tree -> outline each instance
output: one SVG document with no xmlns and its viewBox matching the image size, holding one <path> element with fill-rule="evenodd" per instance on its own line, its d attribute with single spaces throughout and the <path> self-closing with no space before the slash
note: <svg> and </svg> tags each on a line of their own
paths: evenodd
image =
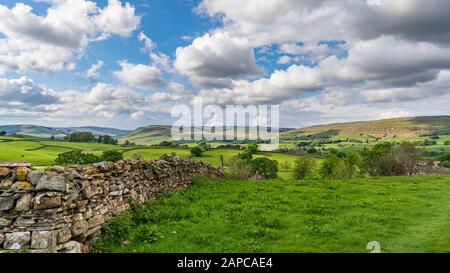
<svg viewBox="0 0 450 273">
<path fill-rule="evenodd" d="M 65 139 L 69 141 L 70 142 L 94 142 L 97 140 L 95 136 L 95 135 L 90 132 L 76 132 L 66 136 Z"/>
<path fill-rule="evenodd" d="M 1 131 L 0 134 L 0 136 L 6 136 L 7 132 L 5 131 Z"/>
<path fill-rule="evenodd" d="M 364 148 L 361 153 L 363 170 L 372 176 L 383 176 L 406 175 L 410 175 L 414 173 L 420 160 L 418 150 L 414 143 L 405 142 L 400 144 L 394 144 L 386 142 L 382 142 L 377 144 L 370 148 Z"/>
<path fill-rule="evenodd" d="M 249 160 L 244 160 L 237 155 L 230 158 L 227 163 L 229 174 L 232 178 L 242 179 L 246 179 L 250 178 L 253 174 L 251 165 Z"/>
<path fill-rule="evenodd" d="M 53 135 L 51 135 L 50 139 L 53 140 L 55 139 L 55 136 Z"/>
<path fill-rule="evenodd" d="M 197 157 L 201 156 L 203 154 L 203 150 L 199 147 L 198 146 L 191 148 L 190 153 L 191 151 L 192 156 Z"/>
<path fill-rule="evenodd" d="M 258 145 L 256 144 L 250 144 L 248 145 L 246 150 L 250 151 L 253 155 L 257 153 L 258 151 Z"/>
<path fill-rule="evenodd" d="M 104 151 L 102 156 L 102 160 L 105 161 L 112 162 L 116 162 L 123 159 L 123 154 L 120 152 L 116 150 L 111 150 L 109 151 Z"/>
<path fill-rule="evenodd" d="M 58 165 L 82 164 L 90 164 L 94 163 L 102 161 L 101 160 L 101 158 L 95 155 L 86 153 L 86 154 L 81 152 L 80 150 L 73 150 L 75 151 L 64 152 L 66 153 L 59 154 L 55 162 Z"/>
<path fill-rule="evenodd" d="M 355 175 L 359 161 L 359 156 L 354 153 L 347 153 L 344 155 L 341 154 L 342 158 L 335 154 L 329 153 L 325 155 L 325 159 L 320 169 L 320 173 L 322 177 L 327 178 L 341 179 L 353 177 Z"/>
<path fill-rule="evenodd" d="M 253 159 L 253 152 L 250 150 L 244 150 L 244 151 L 238 154 L 238 157 L 243 160 L 250 161 Z"/>
<path fill-rule="evenodd" d="M 301 157 L 299 157 L 295 162 L 294 173 L 294 177 L 297 179 L 303 179 L 312 173 L 317 167 L 317 162 L 314 158 L 305 156 Z"/>
<path fill-rule="evenodd" d="M 276 160 L 272 160 L 266 157 L 260 157 L 252 160 L 251 159 L 251 164 L 252 172 L 256 174 L 259 174 L 268 179 L 273 179 L 278 177 L 278 163 Z"/>
</svg>

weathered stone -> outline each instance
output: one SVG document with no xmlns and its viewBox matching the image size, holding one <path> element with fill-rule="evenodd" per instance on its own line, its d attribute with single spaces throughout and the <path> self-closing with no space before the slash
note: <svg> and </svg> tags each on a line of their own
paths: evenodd
<svg viewBox="0 0 450 273">
<path fill-rule="evenodd" d="M 14 223 L 14 226 L 17 227 L 27 227 L 32 225 L 36 223 L 35 219 L 31 218 L 27 218 L 19 217 L 19 219 L 18 217 Z"/>
<path fill-rule="evenodd" d="M 17 191 L 28 191 L 32 189 L 32 184 L 30 182 L 26 181 L 17 181 L 19 182 L 15 182 L 11 187 L 12 190 Z"/>
<path fill-rule="evenodd" d="M 93 166 L 88 166 L 84 168 L 83 171 L 84 174 L 92 176 L 94 175 L 98 175 L 99 174 L 99 170 Z"/>
<path fill-rule="evenodd" d="M 92 228 L 99 225 L 103 224 L 104 222 L 105 221 L 103 216 L 101 215 L 96 215 L 89 219 L 88 224 L 89 222 L 89 228 Z"/>
<path fill-rule="evenodd" d="M 0 169 L 0 178 L 2 178 L 7 176 L 12 173 L 11 169 L 2 167 Z"/>
<path fill-rule="evenodd" d="M 20 249 L 25 245 L 26 245 L 30 242 L 31 238 L 31 236 L 30 232 L 12 232 L 14 233 L 9 233 L 5 234 L 4 244 L 4 248 L 7 249 Z"/>
<path fill-rule="evenodd" d="M 84 213 L 84 218 L 87 219 L 91 218 L 93 216 L 93 212 L 91 208 L 92 207 L 88 207 Z"/>
<path fill-rule="evenodd" d="M 45 249 L 50 248 L 56 245 L 57 241 L 56 232 L 50 231 L 35 231 L 32 233 L 31 242 L 31 248 L 36 249 Z"/>
<path fill-rule="evenodd" d="M 45 174 L 45 170 L 43 169 L 39 169 L 37 170 L 31 171 L 28 175 L 28 181 L 30 181 L 32 185 L 36 186 L 41 177 Z"/>
<path fill-rule="evenodd" d="M 45 193 L 37 196 L 34 201 L 34 209 L 38 210 L 54 208 L 61 206 L 61 197 L 59 196 L 50 196 L 46 193 Z"/>
<path fill-rule="evenodd" d="M 28 175 L 31 171 L 31 170 L 25 167 L 17 167 L 14 174 L 15 178 L 20 181 L 26 181 L 28 177 Z"/>
<path fill-rule="evenodd" d="M 70 240 L 72 236 L 71 230 L 68 228 L 63 228 L 58 231 L 58 243 L 64 243 Z"/>
<path fill-rule="evenodd" d="M 92 189 L 92 187 L 87 187 L 82 190 L 82 194 L 83 198 L 84 198 L 88 199 L 97 194 L 95 190 Z"/>
<path fill-rule="evenodd" d="M 82 213 L 78 213 L 74 215 L 73 218 L 74 221 L 79 221 L 84 220 L 83 214 Z"/>
<path fill-rule="evenodd" d="M 113 196 L 118 196 L 122 195 L 122 191 L 113 191 L 115 192 L 110 192 L 110 194 L 108 195 Z"/>
<path fill-rule="evenodd" d="M 3 211 L 12 209 L 14 206 L 14 197 L 12 196 L 8 196 L 10 197 L 0 197 L 0 211 Z"/>
<path fill-rule="evenodd" d="M 82 234 L 88 230 L 89 229 L 89 225 L 87 221 L 83 220 L 79 221 L 74 221 L 72 225 L 72 236 L 75 237 Z"/>
<path fill-rule="evenodd" d="M 0 190 L 9 190 L 11 187 L 13 183 L 12 179 L 8 178 L 5 179 L 0 182 Z"/>
<path fill-rule="evenodd" d="M 65 180 L 64 177 L 60 176 L 43 175 L 39 180 L 36 186 L 36 190 L 41 190 L 65 192 L 67 191 L 67 185 Z"/>
<path fill-rule="evenodd" d="M 0 234 L 0 245 L 1 247 L 4 241 L 5 236 L 1 233 Z"/>
<path fill-rule="evenodd" d="M 9 235 L 8 247 L 17 249 L 26 244 L 32 245 L 30 252 L 72 252 L 89 251 L 90 240 L 99 234 L 103 223 L 115 215 L 130 208 L 129 200 L 134 199 L 138 202 L 143 202 L 153 197 L 178 189 L 185 189 L 195 175 L 210 175 L 214 177 L 224 177 L 218 170 L 204 163 L 192 160 L 188 161 L 166 156 L 163 161 L 134 160 L 120 161 L 115 163 L 99 164 L 91 166 L 58 167 L 47 170 L 33 171 L 28 173 L 27 180 L 36 185 L 36 191 L 22 192 L 31 186 L 23 181 L 14 185 L 11 174 L 3 178 L 5 189 L 0 191 L 0 205 L 5 209 L 0 211 L 0 220 L 4 227 L 0 227 L 0 249 L 5 245 L 6 235 L 16 233 L 16 235 Z M 77 242 L 71 241 L 73 237 Z"/>
<path fill-rule="evenodd" d="M 29 211 L 32 199 L 32 195 L 30 194 L 26 194 L 19 198 L 16 205 L 15 210 L 21 212 L 25 211 Z"/>
<path fill-rule="evenodd" d="M 74 241 L 70 241 L 59 247 L 59 252 L 64 253 L 82 253 L 82 251 L 83 247 L 81 243 Z"/>
<path fill-rule="evenodd" d="M 63 173 L 67 170 L 62 166 L 54 165 L 56 166 L 52 166 L 50 170 L 50 171 L 58 173 Z"/>
<path fill-rule="evenodd" d="M 13 221 L 10 219 L 6 219 L 8 218 L 1 217 L 0 220 L 0 228 L 7 227 L 9 227 L 12 223 Z"/>
</svg>

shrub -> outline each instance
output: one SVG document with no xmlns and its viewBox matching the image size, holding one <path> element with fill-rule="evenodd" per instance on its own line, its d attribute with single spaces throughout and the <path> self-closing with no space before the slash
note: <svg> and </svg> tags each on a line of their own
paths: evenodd
<svg viewBox="0 0 450 273">
<path fill-rule="evenodd" d="M 354 176 L 356 172 L 359 161 L 359 157 L 357 154 L 351 153 L 346 154 L 341 157 L 335 154 L 329 153 L 326 156 L 322 166 L 320 170 L 320 174 L 325 178 L 333 178 L 337 179 L 350 178 Z"/>
<path fill-rule="evenodd" d="M 249 144 L 246 149 L 246 150 L 251 152 L 252 154 L 256 154 L 258 151 L 258 145 L 256 144 Z"/>
<path fill-rule="evenodd" d="M 448 154 L 445 154 L 439 157 L 438 160 L 441 161 L 440 166 L 447 168 L 450 168 L 450 153 L 446 153 Z"/>
<path fill-rule="evenodd" d="M 304 157 L 299 157 L 295 162 L 294 173 L 294 177 L 297 179 L 302 179 L 312 174 L 315 168 L 316 170 L 317 166 L 317 163 L 315 159 L 311 157 L 302 156 Z"/>
<path fill-rule="evenodd" d="M 73 150 L 75 151 L 64 152 L 66 153 L 59 154 L 55 161 L 56 164 L 59 165 L 81 164 L 90 164 L 98 162 L 102 161 L 101 160 L 101 158 L 95 155 L 86 153 L 86 154 L 78 150 Z"/>
<path fill-rule="evenodd" d="M 123 159 L 123 154 L 120 152 L 116 150 L 113 150 L 109 151 L 104 151 L 102 157 L 103 161 L 114 162 L 116 162 Z"/>
<path fill-rule="evenodd" d="M 268 179 L 273 179 L 278 177 L 277 172 L 278 174 L 278 163 L 276 160 L 272 160 L 266 157 L 262 157 L 251 160 L 251 164 L 252 172 L 256 174 L 259 174 L 263 176 Z"/>
<path fill-rule="evenodd" d="M 133 230 L 134 224 L 129 214 L 128 213 L 124 213 L 109 221 L 104 225 L 102 227 L 102 236 L 96 239 L 95 240 L 93 246 L 93 252 L 100 252 L 105 249 L 111 246 L 116 246 L 123 242 L 123 241 L 127 239 Z"/>
<path fill-rule="evenodd" d="M 372 176 L 383 176 L 406 175 L 410 175 L 414 173 L 419 161 L 418 151 L 414 143 L 408 143 L 394 144 L 386 142 L 377 144 L 370 148 L 364 148 L 361 153 L 362 159 L 362 169 Z"/>
<path fill-rule="evenodd" d="M 250 161 L 253 159 L 253 152 L 250 150 L 246 150 L 243 152 L 238 154 L 238 157 L 243 160 Z"/>
<path fill-rule="evenodd" d="M 239 157 L 239 155 L 236 155 L 229 159 L 227 163 L 229 170 L 229 175 L 233 178 L 243 179 L 247 179 L 251 177 L 253 174 L 251 166 L 249 160 L 245 160 Z"/>
<path fill-rule="evenodd" d="M 203 150 L 199 147 L 198 146 L 191 148 L 190 153 L 191 151 L 192 156 L 197 157 L 201 156 L 203 154 Z"/>
</svg>

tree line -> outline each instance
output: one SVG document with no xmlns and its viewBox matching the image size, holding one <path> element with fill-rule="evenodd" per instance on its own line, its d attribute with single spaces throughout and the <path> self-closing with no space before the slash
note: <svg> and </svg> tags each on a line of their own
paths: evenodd
<svg viewBox="0 0 450 273">
<path fill-rule="evenodd" d="M 86 142 L 97 143 L 108 144 L 117 145 L 118 143 L 117 139 L 116 139 L 109 135 L 99 135 L 97 136 L 90 132 L 76 132 L 69 134 L 64 137 L 64 140 L 71 142 Z"/>
</svg>

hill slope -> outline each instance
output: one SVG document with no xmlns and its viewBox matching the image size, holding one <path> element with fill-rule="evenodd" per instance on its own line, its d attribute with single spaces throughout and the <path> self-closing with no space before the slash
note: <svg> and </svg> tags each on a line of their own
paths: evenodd
<svg viewBox="0 0 450 273">
<path fill-rule="evenodd" d="M 107 135 L 116 136 L 123 135 L 129 132 L 129 131 L 111 128 L 96 127 L 92 126 L 82 127 L 49 127 L 34 125 L 0 125 L 0 131 L 5 131 L 9 134 L 14 134 L 30 136 L 39 137 L 49 137 L 53 135 L 56 137 L 62 137 L 70 133 L 84 131 L 88 131 L 94 134 L 99 135 Z"/>
<path fill-rule="evenodd" d="M 347 136 L 370 135 L 378 137 L 391 137 L 395 135 L 402 137 L 416 137 L 423 134 L 431 133 L 437 131 L 441 131 L 450 132 L 450 116 L 430 116 L 428 117 L 410 117 L 387 119 L 382 120 L 364 121 L 331 124 L 325 125 L 321 125 L 298 129 L 282 133 L 280 138 L 286 139 L 310 135 L 318 137 L 331 136 Z"/>
<path fill-rule="evenodd" d="M 123 143 L 127 140 L 133 143 L 140 144 L 152 144 L 159 143 L 163 141 L 171 141 L 171 126 L 167 125 L 151 125 L 149 126 L 141 127 L 123 136 L 119 137 L 119 142 Z"/>
</svg>

